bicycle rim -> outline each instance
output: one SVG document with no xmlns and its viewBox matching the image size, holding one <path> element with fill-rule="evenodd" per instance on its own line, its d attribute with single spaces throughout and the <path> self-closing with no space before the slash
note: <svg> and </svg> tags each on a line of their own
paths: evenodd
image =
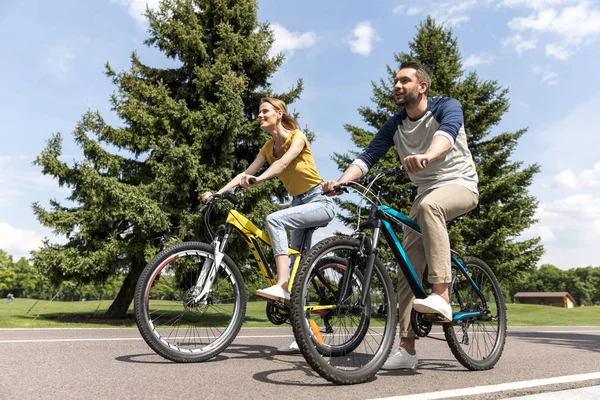
<svg viewBox="0 0 600 400">
<path fill-rule="evenodd" d="M 487 304 L 485 305 L 477 292 L 464 274 L 453 265 L 452 306 L 454 315 L 468 315 L 474 313 L 479 315 L 460 319 L 448 324 L 444 324 L 444 332 L 449 345 L 454 355 L 462 365 L 471 370 L 483 370 L 493 368 L 501 356 L 505 344 L 506 332 L 506 309 L 501 290 L 498 282 L 490 268 L 482 261 L 473 257 L 466 257 L 465 263 L 468 273 L 479 289 Z"/>
<path fill-rule="evenodd" d="M 183 243 L 166 250 L 158 256 L 145 269 L 140 279 L 136 293 L 136 321 L 144 339 L 157 353 L 168 359 L 179 362 L 199 362 L 214 357 L 228 346 L 238 333 L 245 313 L 245 290 L 239 271 L 233 262 L 226 256 L 217 270 L 213 284 L 204 298 L 198 301 L 197 281 L 204 269 L 213 265 L 214 257 L 210 246 L 203 243 Z"/>
</svg>

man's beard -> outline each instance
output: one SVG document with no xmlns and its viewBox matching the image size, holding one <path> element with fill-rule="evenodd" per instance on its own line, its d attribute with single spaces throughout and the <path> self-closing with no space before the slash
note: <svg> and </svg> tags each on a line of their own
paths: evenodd
<svg viewBox="0 0 600 400">
<path fill-rule="evenodd" d="M 406 107 L 410 107 L 416 105 L 420 100 L 420 92 L 419 94 L 417 90 L 413 92 L 407 93 L 405 94 L 404 99 L 399 100 L 396 104 L 400 106 Z"/>
</svg>

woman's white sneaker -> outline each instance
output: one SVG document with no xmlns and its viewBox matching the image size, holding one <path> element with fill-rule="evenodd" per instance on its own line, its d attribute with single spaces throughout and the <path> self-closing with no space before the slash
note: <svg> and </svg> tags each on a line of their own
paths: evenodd
<svg viewBox="0 0 600 400">
<path fill-rule="evenodd" d="M 275 300 L 285 302 L 289 302 L 290 298 L 289 292 L 285 291 L 280 285 L 274 285 L 265 289 L 261 289 L 257 290 L 255 294 L 260 297 L 272 300 Z"/>
<path fill-rule="evenodd" d="M 414 369 L 418 366 L 418 361 L 417 354 L 412 355 L 407 352 L 403 347 L 399 347 L 396 351 L 392 351 L 392 352 L 384 364 L 381 369 L 385 370 L 408 369 Z"/>
</svg>

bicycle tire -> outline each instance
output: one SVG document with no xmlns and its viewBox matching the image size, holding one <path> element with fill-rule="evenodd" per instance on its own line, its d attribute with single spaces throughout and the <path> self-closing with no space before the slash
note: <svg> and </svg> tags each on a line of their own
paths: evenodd
<svg viewBox="0 0 600 400">
<path fill-rule="evenodd" d="M 490 267 L 481 260 L 475 257 L 463 257 L 464 265 L 487 302 L 487 311 L 484 306 L 477 292 L 460 271 L 457 266 L 453 265 L 453 278 L 451 300 L 454 314 L 459 313 L 479 312 L 486 313 L 475 317 L 460 319 L 451 323 L 442 324 L 447 342 L 456 359 L 465 367 L 470 370 L 487 370 L 493 368 L 500 358 L 505 345 L 507 324 L 506 309 L 503 295 L 498 281 Z"/>
<path fill-rule="evenodd" d="M 335 384 L 357 384 L 371 379 L 387 359 L 394 341 L 396 329 L 396 300 L 392 281 L 380 260 L 376 258 L 373 277 L 366 306 L 361 308 L 358 301 L 362 286 L 356 286 L 357 282 L 364 273 L 364 257 L 360 257 L 360 240 L 346 236 L 340 235 L 328 238 L 316 244 L 302 260 L 292 287 L 291 318 L 293 330 L 299 347 L 305 359 L 320 376 Z M 358 260 L 356 276 L 350 277 L 352 283 L 350 297 L 344 304 L 337 304 L 338 299 L 336 287 L 348 269 L 344 268 L 344 274 L 328 277 L 326 283 L 320 278 L 322 285 L 328 287 L 329 296 L 315 296 L 314 289 L 316 275 L 315 270 L 322 267 L 320 260 L 334 258 L 342 259 L 346 268 L 352 260 Z M 319 342 L 312 325 L 313 317 L 320 322 L 315 324 L 322 328 L 326 317 L 333 321 L 331 332 L 320 331 L 319 335 L 323 337 L 323 344 Z M 322 306 L 333 306 L 322 314 L 316 314 L 311 308 L 316 302 Z"/>
<path fill-rule="evenodd" d="M 137 326 L 146 343 L 158 354 L 166 359 L 176 362 L 186 363 L 206 361 L 216 356 L 229 346 L 240 330 L 246 312 L 246 292 L 240 271 L 230 257 L 224 255 L 206 299 L 202 302 L 194 301 L 197 294 L 193 292 L 206 260 L 214 260 L 214 250 L 209 244 L 200 242 L 184 242 L 163 250 L 145 267 L 138 281 L 134 298 L 134 307 Z"/>
</svg>

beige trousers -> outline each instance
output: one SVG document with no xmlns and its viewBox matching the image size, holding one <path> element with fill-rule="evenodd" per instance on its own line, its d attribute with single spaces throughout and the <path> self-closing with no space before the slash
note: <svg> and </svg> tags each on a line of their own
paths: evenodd
<svg viewBox="0 0 600 400">
<path fill-rule="evenodd" d="M 405 227 L 403 241 L 403 246 L 418 278 L 422 281 L 426 267 L 429 266 L 427 280 L 431 283 L 451 283 L 451 256 L 449 238 L 446 223 L 451 220 L 472 210 L 478 204 L 478 195 L 464 186 L 457 184 L 450 184 L 430 190 L 416 199 L 411 208 L 409 217 L 419 224 L 422 235 L 409 228 Z M 412 303 L 415 298 L 403 274 L 399 272 L 398 302 L 399 310 L 400 338 L 417 337 L 410 325 L 410 315 L 412 307 Z"/>
</svg>

